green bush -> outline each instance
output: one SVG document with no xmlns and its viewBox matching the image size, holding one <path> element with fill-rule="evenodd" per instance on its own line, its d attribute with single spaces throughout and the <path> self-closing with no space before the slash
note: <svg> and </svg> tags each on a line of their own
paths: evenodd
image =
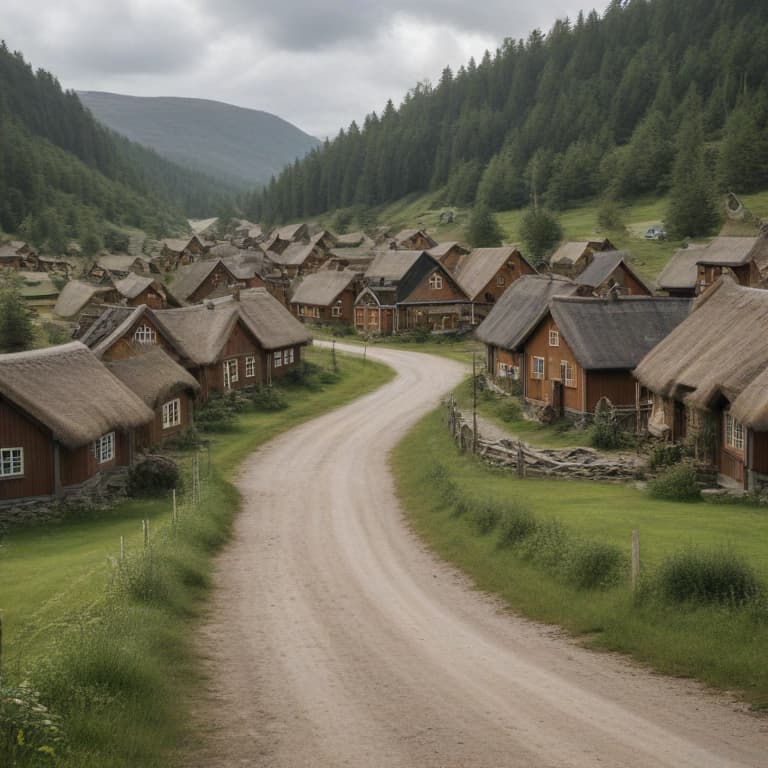
<svg viewBox="0 0 768 768">
<path fill-rule="evenodd" d="M 690 602 L 708 604 L 715 603 L 740 605 L 751 601 L 764 593 L 763 587 L 749 564 L 732 552 L 725 550 L 706 551 L 693 549 L 689 549 L 675 554 L 663 561 L 656 578 L 658 590 L 666 600 L 676 603 Z"/>
<path fill-rule="evenodd" d="M 226 431 L 231 429 L 234 424 L 237 411 L 230 399 L 223 397 L 219 394 L 213 394 L 205 405 L 199 411 L 196 417 L 196 424 L 201 431 Z"/>
<path fill-rule="evenodd" d="M 510 503 L 503 509 L 499 523 L 500 534 L 498 543 L 499 547 L 509 547 L 517 544 L 533 534 L 537 528 L 537 522 L 533 513 L 523 506 L 517 503 Z"/>
<path fill-rule="evenodd" d="M 518 400 L 510 398 L 503 398 L 498 407 L 498 411 L 500 418 L 506 422 L 511 422 L 519 420 L 522 415 L 522 408 Z"/>
<path fill-rule="evenodd" d="M 609 587 L 617 583 L 625 570 L 626 562 L 626 557 L 617 546 L 590 541 L 581 541 L 570 546 L 563 562 L 563 574 L 566 580 L 577 589 L 592 589 Z"/>
<path fill-rule="evenodd" d="M 550 520 L 537 525 L 534 531 L 520 543 L 517 551 L 525 559 L 529 560 L 542 567 L 554 570 L 560 567 L 567 553 L 568 545 L 567 533 L 559 520 Z"/>
<path fill-rule="evenodd" d="M 673 465 L 679 463 L 683 458 L 684 453 L 683 448 L 680 444 L 674 443 L 661 443 L 654 446 L 651 451 L 649 457 L 649 468 L 656 469 Z"/>
<path fill-rule="evenodd" d="M 258 385 L 254 390 L 251 397 L 254 407 L 257 411 L 266 412 L 272 412 L 285 409 L 288 405 L 282 393 L 277 388 L 264 385 Z"/>
<path fill-rule="evenodd" d="M 665 469 L 657 478 L 650 481 L 648 487 L 650 495 L 654 498 L 675 501 L 700 501 L 701 495 L 697 481 L 695 468 L 691 461 L 685 461 Z"/>
<path fill-rule="evenodd" d="M 476 502 L 471 506 L 470 518 L 474 526 L 481 535 L 485 535 L 491 532 L 497 525 L 501 519 L 502 509 L 493 501 L 487 500 L 485 501 Z"/>
<path fill-rule="evenodd" d="M 590 444 L 595 448 L 601 450 L 615 450 L 628 447 L 632 444 L 632 440 L 630 436 L 620 428 L 619 423 L 604 411 L 596 413 L 590 432 Z"/>
<path fill-rule="evenodd" d="M 472 505 L 471 501 L 464 497 L 459 497 L 455 503 L 453 509 L 453 513 L 452 513 L 454 517 L 459 517 L 467 515 L 472 510 Z"/>
</svg>

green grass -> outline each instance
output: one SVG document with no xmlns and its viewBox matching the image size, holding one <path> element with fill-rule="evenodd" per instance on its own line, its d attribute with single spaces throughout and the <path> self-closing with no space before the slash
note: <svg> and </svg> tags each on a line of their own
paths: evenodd
<svg viewBox="0 0 768 768">
<path fill-rule="evenodd" d="M 765 508 L 703 503 L 691 504 L 656 501 L 641 491 L 627 485 L 558 480 L 518 479 L 515 475 L 486 467 L 471 457 L 458 455 L 445 429 L 441 412 L 435 411 L 418 424 L 394 452 L 393 461 L 399 493 L 414 529 L 441 555 L 468 573 L 480 589 L 501 595 L 512 608 L 535 619 L 562 626 L 592 647 L 621 651 L 668 674 L 695 677 L 720 688 L 738 691 L 755 706 L 768 707 L 768 663 L 763 652 L 768 643 L 768 622 L 756 620 L 748 610 L 670 605 L 651 597 L 636 604 L 626 583 L 606 590 L 577 590 L 518 556 L 513 549 L 497 547 L 497 534 L 479 535 L 470 520 L 458 515 L 443 500 L 429 470 L 438 462 L 464 497 L 521 504 L 541 521 L 558 519 L 571 537 L 617 546 L 629 556 L 632 528 L 640 531 L 642 573 L 648 578 L 668 556 L 690 546 L 711 549 L 726 548 L 742 557 L 764 583 L 768 583 L 768 512 Z"/>
<path fill-rule="evenodd" d="M 350 401 L 388 381 L 395 373 L 385 365 L 337 354 L 339 380 L 311 391 L 297 386 L 284 388 L 289 407 L 277 412 L 242 414 L 234 430 L 211 436 L 213 471 L 199 513 L 185 515 L 174 536 L 170 522 L 171 500 L 133 500 L 118 505 L 99 519 L 72 520 L 58 525 L 15 531 L 7 536 L 0 551 L 0 606 L 4 612 L 5 659 L 3 685 L 16 684 L 29 678 L 52 709 L 62 715 L 71 750 L 55 764 L 80 768 L 164 768 L 172 763 L 172 753 L 189 734 L 185 703 L 201 683 L 190 642 L 195 620 L 203 607 L 210 576 L 210 559 L 227 537 L 240 498 L 230 480 L 237 465 L 256 447 L 289 428 Z M 125 567 L 116 571 L 106 560 L 119 555 L 119 537 L 124 534 L 129 558 Z M 141 542 L 140 519 L 149 517 L 153 554 L 146 558 Z M 331 369 L 331 352 L 313 349 L 305 354 L 312 363 Z M 6 757 L 0 728 L 0 765 Z M 0 721 L 5 705 L 0 697 Z M 32 760 L 19 765 L 37 765 Z"/>
</svg>

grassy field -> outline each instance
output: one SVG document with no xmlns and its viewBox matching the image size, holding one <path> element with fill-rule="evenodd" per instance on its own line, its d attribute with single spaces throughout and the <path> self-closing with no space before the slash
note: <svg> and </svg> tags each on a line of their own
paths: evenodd
<svg viewBox="0 0 768 768">
<path fill-rule="evenodd" d="M 482 536 L 469 516 L 457 514 L 454 506 L 441 497 L 440 484 L 434 481 L 434 468 L 439 465 L 459 490 L 462 498 L 521 505 L 543 523 L 557 519 L 572 541 L 617 547 L 629 557 L 632 528 L 640 531 L 643 582 L 649 584 L 661 563 L 672 554 L 691 547 L 735 553 L 750 565 L 764 584 L 768 584 L 768 513 L 765 508 L 703 503 L 687 504 L 652 500 L 646 493 L 625 485 L 557 480 L 518 479 L 513 474 L 494 470 L 456 452 L 438 411 L 428 416 L 403 441 L 392 457 L 400 495 L 414 529 L 441 555 L 468 573 L 480 589 L 501 595 L 512 609 L 538 620 L 562 626 L 588 646 L 624 652 L 664 673 L 697 678 L 722 689 L 740 691 L 742 696 L 757 707 L 768 707 L 768 661 L 763 650 L 768 646 L 768 620 L 764 605 L 761 610 L 718 605 L 670 604 L 650 592 L 640 601 L 632 597 L 626 577 L 613 587 L 601 589 L 578 589 L 520 554 L 514 547 L 500 547 L 497 531 Z"/>
<path fill-rule="evenodd" d="M 204 600 L 210 577 L 210 559 L 226 538 L 240 498 L 229 480 L 238 464 L 251 451 L 282 431 L 352 400 L 390 379 L 394 373 L 384 365 L 338 354 L 338 380 L 333 383 L 283 388 L 288 407 L 281 411 L 241 413 L 235 426 L 225 433 L 211 434 L 213 469 L 200 510 L 185 517 L 175 530 L 170 523 L 170 498 L 123 502 L 101 518 L 76 520 L 44 528 L 15 531 L 6 537 L 0 550 L 0 607 L 3 611 L 5 653 L 2 684 L 7 687 L 29 679 L 54 712 L 61 714 L 70 749 L 54 761 L 26 747 L 49 743 L 29 725 L 24 748 L 3 740 L 7 730 L 0 728 L 0 764 L 136 768 L 165 768 L 172 763 L 172 752 L 188 734 L 184 702 L 199 682 L 189 640 Z M 120 535 L 126 536 L 127 565 L 117 571 L 107 563 L 107 556 L 118 557 Z M 327 370 L 331 369 L 331 353 L 312 348 L 305 357 Z M 140 520 L 149 518 L 153 545 L 148 556 L 142 548 Z M 0 721 L 18 722 L 18 713 L 8 710 L 10 699 L 0 696 Z"/>
</svg>

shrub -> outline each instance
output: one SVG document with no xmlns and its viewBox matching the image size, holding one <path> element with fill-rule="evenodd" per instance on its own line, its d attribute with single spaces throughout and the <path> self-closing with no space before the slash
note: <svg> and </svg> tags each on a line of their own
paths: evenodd
<svg viewBox="0 0 768 768">
<path fill-rule="evenodd" d="M 166 456 L 154 455 L 146 455 L 139 459 L 131 468 L 129 474 L 129 490 L 132 495 L 156 496 L 159 492 L 168 491 L 178 486 L 180 474 L 178 464 L 172 459 Z"/>
<path fill-rule="evenodd" d="M 514 546 L 533 534 L 537 527 L 537 521 L 532 512 L 520 504 L 512 503 L 504 507 L 499 524 L 500 534 L 498 545 L 502 547 Z"/>
<path fill-rule="evenodd" d="M 453 513 L 452 513 L 454 517 L 460 517 L 466 515 L 471 511 L 472 507 L 472 502 L 464 497 L 460 497 L 456 502 L 453 509 Z"/>
<path fill-rule="evenodd" d="M 355 335 L 356 331 L 354 327 L 345 323 L 333 325 L 331 332 L 334 337 L 343 337 Z"/>
<path fill-rule="evenodd" d="M 477 530 L 481 535 L 485 535 L 491 532 L 498 524 L 502 514 L 501 509 L 497 504 L 489 500 L 478 502 L 472 505 L 470 518 Z"/>
<path fill-rule="evenodd" d="M 571 546 L 563 563 L 563 574 L 568 582 L 578 589 L 588 589 L 605 588 L 613 585 L 618 582 L 624 570 L 626 563 L 626 558 L 619 548 L 613 545 L 589 541 L 582 541 Z"/>
<path fill-rule="evenodd" d="M 560 567 L 566 555 L 568 547 L 568 540 L 566 532 L 559 520 L 552 520 L 538 524 L 533 532 L 520 543 L 518 551 L 522 557 L 546 568 L 555 569 Z"/>
<path fill-rule="evenodd" d="M 651 469 L 670 466 L 679 463 L 683 457 L 683 448 L 680 444 L 674 443 L 661 443 L 654 446 L 651 451 L 649 458 L 649 465 Z"/>
<path fill-rule="evenodd" d="M 597 408 L 590 434 L 590 444 L 594 447 L 600 450 L 614 450 L 626 447 L 631 443 L 631 439 L 620 427 L 618 422 L 608 408 Z"/>
<path fill-rule="evenodd" d="M 746 562 L 732 552 L 725 550 L 704 551 L 693 549 L 689 549 L 677 553 L 666 559 L 662 564 L 657 575 L 658 590 L 665 599 L 677 603 L 681 602 L 735 604 L 739 605 L 753 600 L 765 592 L 753 570 Z"/>
<path fill-rule="evenodd" d="M 286 385 L 299 386 L 305 387 L 311 391 L 316 391 L 322 388 L 319 376 L 322 371 L 321 367 L 303 359 L 300 366 L 296 366 L 286 373 L 282 380 Z"/>
<path fill-rule="evenodd" d="M 205 431 L 225 431 L 233 427 L 237 411 L 233 406 L 232 400 L 222 397 L 219 393 L 211 396 L 205 406 L 201 408 L 196 417 L 196 422 L 200 430 Z"/>
<path fill-rule="evenodd" d="M 700 500 L 701 496 L 700 490 L 697 484 L 695 467 L 689 460 L 672 466 L 663 471 L 658 477 L 650 481 L 648 486 L 650 495 L 655 498 L 676 501 L 695 501 Z"/>
<path fill-rule="evenodd" d="M 258 385 L 254 390 L 252 394 L 252 402 L 256 411 L 270 412 L 282 410 L 286 408 L 288 404 L 280 391 L 273 387 L 262 385 Z"/>
<path fill-rule="evenodd" d="M 519 401 L 509 398 L 504 398 L 499 405 L 499 417 L 506 422 L 512 422 L 520 419 L 522 414 L 522 409 Z"/>
</svg>

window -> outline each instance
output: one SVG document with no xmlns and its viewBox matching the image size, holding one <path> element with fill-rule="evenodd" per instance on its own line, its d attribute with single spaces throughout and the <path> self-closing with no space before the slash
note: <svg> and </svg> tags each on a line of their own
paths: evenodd
<svg viewBox="0 0 768 768">
<path fill-rule="evenodd" d="M 742 424 L 734 419 L 729 413 L 725 413 L 725 442 L 727 446 L 736 450 L 744 450 L 744 428 Z"/>
<path fill-rule="evenodd" d="M 134 341 L 141 344 L 156 344 L 157 342 L 155 329 L 148 325 L 144 324 L 137 327 L 134 332 Z"/>
<path fill-rule="evenodd" d="M 290 348 L 283 351 L 283 359 L 284 365 L 294 364 L 294 348 Z"/>
<path fill-rule="evenodd" d="M 298 309 L 298 313 L 300 316 L 304 316 L 305 314 L 305 306 L 303 305 L 299 305 Z"/>
<path fill-rule="evenodd" d="M 335 305 L 334 304 L 331 311 L 332 317 L 341 317 L 342 311 L 342 310 L 341 306 Z"/>
<path fill-rule="evenodd" d="M 237 358 L 227 360 L 223 363 L 224 387 L 227 390 L 231 389 L 233 383 L 237 382 L 239 378 L 238 363 Z"/>
<path fill-rule="evenodd" d="M 256 360 L 255 356 L 246 356 L 245 361 L 245 374 L 246 378 L 255 377 L 256 373 Z"/>
<path fill-rule="evenodd" d="M 94 441 L 93 446 L 93 451 L 96 461 L 100 464 L 108 462 L 114 459 L 115 455 L 115 432 L 110 432 Z"/>
<path fill-rule="evenodd" d="M 23 475 L 24 471 L 24 467 L 23 448 L 19 447 L 17 448 L 6 448 L 0 449 L 0 478 L 19 476 Z"/>
<path fill-rule="evenodd" d="M 181 414 L 180 399 L 176 398 L 162 405 L 162 426 L 164 430 L 181 424 Z"/>
<path fill-rule="evenodd" d="M 576 386 L 575 382 L 574 369 L 573 365 L 567 361 L 561 361 L 560 365 L 561 373 L 561 380 L 564 386 L 572 387 Z"/>
<path fill-rule="evenodd" d="M 555 330 L 549 330 L 549 347 L 559 347 L 559 331 Z"/>
<path fill-rule="evenodd" d="M 434 273 L 429 279 L 429 288 L 437 290 L 442 289 L 443 285 L 443 279 L 441 275 Z"/>
<path fill-rule="evenodd" d="M 283 363 L 282 358 L 282 350 L 278 350 L 274 352 L 274 367 L 276 368 L 281 367 Z"/>
<path fill-rule="evenodd" d="M 517 382 L 520 378 L 520 366 L 510 366 L 510 377 Z"/>
<path fill-rule="evenodd" d="M 542 357 L 532 356 L 532 379 L 544 379 L 544 358 Z"/>
<path fill-rule="evenodd" d="M 500 275 L 497 275 L 496 283 L 498 287 L 502 287 L 505 285 L 506 279 L 505 281 L 505 276 L 502 274 L 498 274 Z"/>
<path fill-rule="evenodd" d="M 507 363 L 499 362 L 498 366 L 499 370 L 499 376 L 506 377 L 508 374 L 508 367 Z"/>
</svg>

